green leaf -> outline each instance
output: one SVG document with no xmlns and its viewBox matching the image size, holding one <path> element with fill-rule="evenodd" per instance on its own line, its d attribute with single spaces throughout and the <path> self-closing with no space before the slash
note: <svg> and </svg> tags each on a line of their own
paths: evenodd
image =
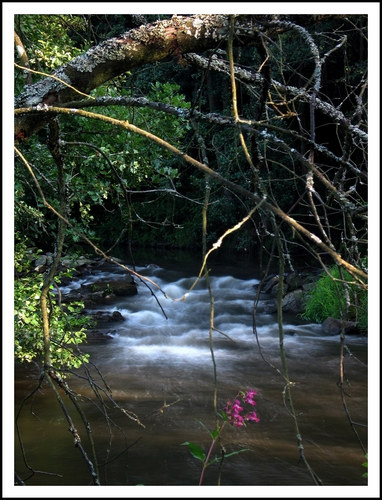
<svg viewBox="0 0 382 500">
<path fill-rule="evenodd" d="M 224 457 L 225 459 L 231 456 L 233 456 L 246 451 L 252 451 L 249 449 L 242 449 L 224 455 Z M 212 460 L 207 464 L 208 466 L 219 461 L 221 461 L 222 457 L 218 457 Z"/>
<path fill-rule="evenodd" d="M 181 444 L 183 445 L 187 445 L 189 449 L 189 450 L 193 457 L 198 459 L 203 462 L 205 461 L 206 456 L 204 452 L 201 448 L 201 447 L 194 443 L 190 442 L 185 442 Z"/>
</svg>

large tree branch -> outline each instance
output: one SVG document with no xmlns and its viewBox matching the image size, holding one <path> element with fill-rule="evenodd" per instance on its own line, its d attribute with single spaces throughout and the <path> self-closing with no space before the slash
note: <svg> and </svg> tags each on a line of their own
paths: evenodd
<svg viewBox="0 0 382 500">
<path fill-rule="evenodd" d="M 174 16 L 170 19 L 140 26 L 91 48 L 86 52 L 60 68 L 50 77 L 45 78 L 34 84 L 26 86 L 24 91 L 15 99 L 15 107 L 20 108 L 41 105 L 57 105 L 70 101 L 79 101 L 81 92 L 87 94 L 107 81 L 137 67 L 172 57 L 179 62 L 183 55 L 218 47 L 221 42 L 228 38 L 229 15 L 195 15 L 193 16 Z M 234 43 L 243 45 L 256 42 L 259 30 L 267 30 L 273 23 L 265 16 L 235 15 L 234 36 Z M 47 122 L 29 114 L 18 116 L 15 120 L 15 138 L 27 138 L 44 126 Z M 367 134 L 349 122 L 339 110 L 317 98 L 316 108 L 350 130 L 353 135 L 363 140 L 367 140 Z M 298 96 L 301 101 L 310 102 L 312 98 L 309 92 L 302 89 L 282 85 L 277 82 L 271 81 L 277 88 L 294 96 Z M 261 74 L 235 68 L 235 76 L 249 83 L 262 82 L 263 78 Z M 228 73 L 227 62 L 215 58 L 208 63 L 213 69 Z M 270 29 L 278 32 L 290 29 L 289 23 L 285 25 L 274 23 Z M 203 65 L 203 58 L 195 55 L 187 56 L 188 60 Z M 265 20 L 266 28 L 261 24 Z"/>
<path fill-rule="evenodd" d="M 203 51 L 216 46 L 228 36 L 228 15 L 196 15 L 194 16 L 174 16 L 170 19 L 140 26 L 121 35 L 107 40 L 91 48 L 85 53 L 75 58 L 69 63 L 58 69 L 55 74 L 27 87 L 15 100 L 15 107 L 20 108 L 41 105 L 55 105 L 72 100 L 79 100 L 79 94 L 74 89 L 87 94 L 105 82 L 134 68 L 173 56 L 177 62 L 185 53 Z M 19 115 L 15 120 L 15 137 L 27 138 L 47 123 L 40 117 L 30 115 Z M 252 41 L 256 30 L 253 25 L 251 16 L 236 16 L 235 21 L 236 43 L 244 44 Z"/>
</svg>

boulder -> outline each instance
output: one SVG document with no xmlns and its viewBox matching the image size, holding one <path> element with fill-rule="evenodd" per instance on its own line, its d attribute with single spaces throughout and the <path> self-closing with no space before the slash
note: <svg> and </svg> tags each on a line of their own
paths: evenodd
<svg viewBox="0 0 382 500">
<path fill-rule="evenodd" d="M 295 290 L 288 293 L 284 296 L 282 303 L 282 308 L 284 312 L 288 312 L 294 314 L 300 313 L 304 311 L 303 300 L 303 294 L 302 290 Z M 270 300 L 264 300 L 260 301 L 263 311 L 268 314 L 272 314 L 277 312 L 277 302 L 275 298 Z"/>
<path fill-rule="evenodd" d="M 325 335 L 337 335 L 341 333 L 342 326 L 344 328 L 344 333 L 350 335 L 356 335 L 361 333 L 358 323 L 350 321 L 347 321 L 331 317 L 327 317 L 322 324 L 322 329 Z"/>
<path fill-rule="evenodd" d="M 112 312 L 102 311 L 96 311 L 91 313 L 91 317 L 98 323 L 100 322 L 105 323 L 116 322 L 120 322 L 125 320 L 124 316 L 118 311 L 117 310 Z"/>
<path fill-rule="evenodd" d="M 87 341 L 93 343 L 100 343 L 105 342 L 112 339 L 110 328 L 110 323 L 122 322 L 126 319 L 123 316 L 119 311 L 116 310 L 112 312 L 104 311 L 84 312 L 84 314 L 90 314 L 92 319 L 95 322 L 94 327 L 88 329 L 86 333 Z"/>
<path fill-rule="evenodd" d="M 49 252 L 38 257 L 37 257 L 34 263 L 35 269 L 33 269 L 37 272 L 45 272 L 48 268 L 48 266 L 52 264 L 53 260 L 53 254 Z"/>
<path fill-rule="evenodd" d="M 86 292 L 90 292 L 91 297 L 93 298 L 94 294 L 102 294 L 103 298 L 111 295 L 122 296 L 131 296 L 137 294 L 137 286 L 130 274 L 126 276 L 116 280 L 105 279 L 101 279 L 94 283 L 82 285 L 81 289 Z"/>
<path fill-rule="evenodd" d="M 264 284 L 262 288 L 262 292 L 264 293 L 271 294 L 273 295 L 277 293 L 277 286 L 279 282 L 279 277 L 275 275 L 270 275 L 272 276 L 268 277 Z"/>
<path fill-rule="evenodd" d="M 284 282 L 287 286 L 289 291 L 290 290 L 294 290 L 303 286 L 303 282 L 304 280 L 302 275 L 296 271 L 293 271 L 285 276 Z"/>
<path fill-rule="evenodd" d="M 113 281 L 110 285 L 112 292 L 113 293 L 118 296 L 129 296 L 136 295 L 137 293 L 137 288 L 136 284 L 130 275 L 129 279 L 124 279 L 116 281 Z"/>
<path fill-rule="evenodd" d="M 296 314 L 300 313 L 304 311 L 303 298 L 303 291 L 300 289 L 296 289 L 286 294 L 282 301 L 282 305 L 283 311 L 290 312 Z"/>
<path fill-rule="evenodd" d="M 263 311 L 268 314 L 272 314 L 276 312 L 277 310 L 277 304 L 275 300 L 264 300 L 263 302 L 262 300 Z"/>
<path fill-rule="evenodd" d="M 84 302 L 85 307 L 91 307 L 97 304 L 102 304 L 106 302 L 105 299 L 104 294 L 101 290 L 97 292 L 86 294 L 83 293 L 79 295 L 81 295 L 81 299 L 80 300 Z"/>
</svg>

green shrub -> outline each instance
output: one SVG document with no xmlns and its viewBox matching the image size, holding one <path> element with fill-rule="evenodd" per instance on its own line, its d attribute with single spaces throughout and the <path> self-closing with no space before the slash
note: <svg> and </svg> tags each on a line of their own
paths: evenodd
<svg viewBox="0 0 382 500">
<path fill-rule="evenodd" d="M 40 252 L 27 248 L 24 242 L 18 241 L 15 246 L 15 267 L 16 275 L 14 285 L 14 334 L 15 358 L 22 363 L 40 359 L 44 356 L 44 343 L 40 300 L 43 281 L 43 275 L 33 271 L 33 262 Z M 51 364 L 57 368 L 64 369 L 78 368 L 84 363 L 88 362 L 89 355 L 80 353 L 77 348 L 78 344 L 86 343 L 86 329 L 89 325 L 89 318 L 80 314 L 84 306 L 82 302 L 72 302 L 64 307 L 59 304 L 54 292 L 54 287 L 52 283 L 49 293 L 49 318 L 51 338 Z M 71 271 L 59 274 L 55 279 L 55 285 L 60 284 L 60 277 L 71 277 Z"/>
<path fill-rule="evenodd" d="M 304 319 L 320 323 L 328 317 L 332 317 L 340 319 L 344 319 L 358 322 L 361 328 L 367 329 L 368 313 L 368 308 L 367 291 L 363 288 L 354 282 L 354 278 L 344 270 L 343 273 L 344 279 L 347 283 L 349 288 L 350 304 L 348 311 L 346 311 L 345 297 L 343 285 L 340 278 L 339 267 L 335 266 L 329 269 L 330 275 L 323 273 L 310 292 L 305 295 L 305 312 L 301 315 Z"/>
</svg>

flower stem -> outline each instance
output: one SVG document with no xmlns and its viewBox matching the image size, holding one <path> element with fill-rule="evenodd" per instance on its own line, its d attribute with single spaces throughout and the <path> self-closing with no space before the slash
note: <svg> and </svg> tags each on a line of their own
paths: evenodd
<svg viewBox="0 0 382 500">
<path fill-rule="evenodd" d="M 199 486 L 201 486 L 203 482 L 204 478 L 205 471 L 209 464 L 210 457 L 216 443 L 219 438 L 222 431 L 226 422 L 223 422 L 222 426 L 221 426 L 217 435 L 212 441 L 209 450 L 205 459 L 203 463 L 203 466 L 199 482 Z"/>
</svg>

